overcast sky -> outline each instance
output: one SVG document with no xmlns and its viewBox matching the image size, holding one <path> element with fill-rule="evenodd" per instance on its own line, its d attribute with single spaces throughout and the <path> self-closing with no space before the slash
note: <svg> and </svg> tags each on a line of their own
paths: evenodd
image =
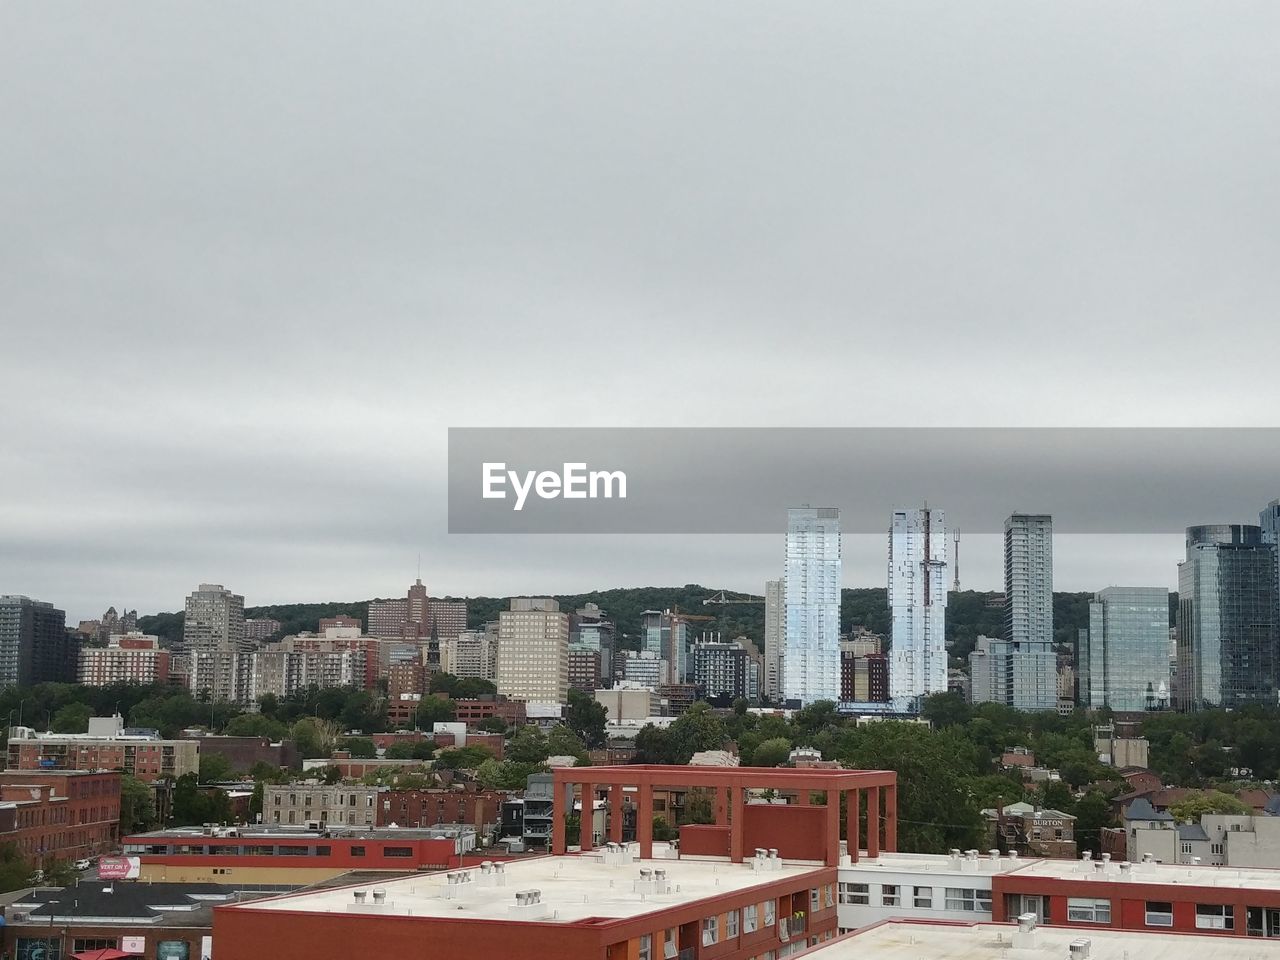
<svg viewBox="0 0 1280 960">
<path fill-rule="evenodd" d="M 198 581 L 225 582 L 253 604 L 400 594 L 422 554 L 423 578 L 435 594 L 497 594 L 699 582 L 757 592 L 781 567 L 783 517 L 776 537 L 449 537 L 445 531 L 445 443 L 447 426 L 1275 425 L 1280 389 L 1275 350 L 1280 208 L 1280 4 L 1231 2 L 661 3 L 79 3 L 50 1 L 0 4 L 0 589 L 55 601 L 75 620 L 113 605 L 174 610 Z M 1059 539 L 1059 587 L 1174 583 L 1179 537 Z M 884 537 L 846 542 L 846 584 L 884 584 Z M 1000 545 L 976 538 L 961 549 L 966 586 L 998 587 Z"/>
</svg>

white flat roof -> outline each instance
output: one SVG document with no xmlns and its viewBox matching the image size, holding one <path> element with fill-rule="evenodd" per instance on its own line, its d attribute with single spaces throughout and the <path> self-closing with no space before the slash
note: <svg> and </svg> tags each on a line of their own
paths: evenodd
<svg viewBox="0 0 1280 960">
<path fill-rule="evenodd" d="M 805 954 L 815 960 L 1027 960 L 1066 960 L 1070 957 L 1069 944 L 1082 938 L 1090 941 L 1089 960 L 1131 960 L 1147 957 L 1175 960 L 1272 960 L 1280 956 L 1280 941 L 1249 937 L 1233 937 L 1093 929 L 1038 927 L 1034 947 L 1012 947 L 1015 925 L 1001 924 L 964 925 L 892 921 L 849 935 Z"/>
<path fill-rule="evenodd" d="M 976 869 L 964 862 L 958 871 L 947 854 L 884 853 L 874 859 L 863 858 L 856 864 L 841 864 L 841 874 L 873 874 L 877 872 L 950 876 L 993 875 L 997 874 L 1065 880 L 1092 880 L 1123 882 L 1124 878 L 1119 861 L 1112 860 L 1098 870 L 1099 860 L 1028 858 L 1001 857 L 998 861 L 992 861 L 987 853 L 979 853 Z M 1280 890 L 1280 869 L 1134 862 L 1130 865 L 1129 882 L 1243 889 Z"/>
<path fill-rule="evenodd" d="M 422 874 L 386 881 L 293 895 L 238 905 L 236 909 L 293 911 L 494 920 L 523 919 L 555 923 L 570 923 L 594 917 L 630 918 L 684 904 L 694 900 L 724 895 L 788 878 L 801 877 L 822 868 L 816 865 L 784 862 L 777 869 L 755 872 L 749 863 L 735 864 L 726 860 L 658 858 L 606 866 L 598 850 L 590 854 L 505 861 L 505 886 L 486 884 L 479 867 L 465 869 L 474 879 L 453 888 L 460 895 L 447 899 L 448 874 L 462 870 Z M 635 888 L 641 867 L 665 869 L 672 888 L 668 894 L 638 893 Z M 511 912 L 517 891 L 539 890 L 545 915 L 518 917 Z M 373 890 L 385 890 L 386 905 L 373 904 Z M 366 890 L 365 904 L 355 902 L 355 889 Z M 668 852 L 656 843 L 655 853 Z"/>
</svg>

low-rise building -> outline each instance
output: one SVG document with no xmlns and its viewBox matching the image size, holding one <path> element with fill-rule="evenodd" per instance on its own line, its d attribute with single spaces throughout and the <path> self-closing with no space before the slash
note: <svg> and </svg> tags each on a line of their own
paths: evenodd
<svg viewBox="0 0 1280 960">
<path fill-rule="evenodd" d="M 273 767 L 296 771 L 301 769 L 301 757 L 293 740 L 274 741 L 264 736 L 223 736 L 184 732 L 184 738 L 197 741 L 201 755 L 218 755 L 226 759 L 232 771 L 249 774 L 254 766 L 261 763 Z"/>
<path fill-rule="evenodd" d="M 59 861 L 73 861 L 113 851 L 119 837 L 121 775 L 116 772 L 95 772 L 44 769 L 39 771 L 11 770 L 0 772 L 0 844 L 13 843 L 15 850 L 39 869 Z"/>
<path fill-rule="evenodd" d="M 202 883 L 146 883 L 114 882 L 108 885 L 87 882 L 62 888 L 39 888 L 22 893 L 5 911 L 5 950 L 17 960 L 59 960 L 66 958 L 127 955 L 160 960 L 198 960 L 212 956 L 212 918 L 215 905 L 242 901 L 258 896 L 226 885 Z"/>
<path fill-rule="evenodd" d="M 481 834 L 501 823 L 502 804 L 508 795 L 497 791 L 427 789 L 423 790 L 388 790 L 379 794 L 376 801 L 376 825 L 382 827 L 431 827 L 446 824 L 468 824 Z"/>
<path fill-rule="evenodd" d="M 379 793 L 386 788 L 353 784 L 327 784 L 316 781 L 306 781 L 301 783 L 281 784 L 268 784 L 264 787 L 263 808 L 263 822 L 270 825 L 293 826 L 323 826 L 328 824 L 371 827 L 377 823 Z"/>
<path fill-rule="evenodd" d="M 92 718 L 86 734 L 59 734 L 37 731 L 30 727 L 16 726 L 10 729 L 7 747 L 7 765 L 9 770 L 117 770 L 147 782 L 163 779 L 175 779 L 186 773 L 198 771 L 198 742 L 190 740 L 166 740 L 154 730 L 125 728 L 119 714 L 108 718 Z"/>
<path fill-rule="evenodd" d="M 353 829 L 330 826 L 322 831 L 266 825 L 259 827 L 221 828 L 177 828 L 127 836 L 121 840 L 125 857 L 137 858 L 141 882 L 172 881 L 187 883 L 215 882 L 233 885 L 239 889 L 294 888 L 326 880 L 351 871 L 383 871 L 390 875 L 457 866 L 477 846 L 474 828 L 464 825 L 451 825 L 422 829 Z"/>
</svg>

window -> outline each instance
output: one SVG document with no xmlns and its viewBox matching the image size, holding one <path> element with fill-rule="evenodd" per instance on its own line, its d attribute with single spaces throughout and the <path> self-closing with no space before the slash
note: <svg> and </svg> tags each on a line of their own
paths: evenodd
<svg viewBox="0 0 1280 960">
<path fill-rule="evenodd" d="M 825 907 L 835 907 L 835 895 L 834 884 L 827 884 L 825 887 Z"/>
<path fill-rule="evenodd" d="M 846 904 L 869 905 L 869 886 L 866 884 L 839 882 L 839 903 Z"/>
<path fill-rule="evenodd" d="M 895 907 L 899 906 L 899 887 L 896 885 L 889 885 L 887 884 L 882 886 L 882 905 L 888 907 Z"/>
<path fill-rule="evenodd" d="M 639 948 L 637 960 L 652 960 L 652 934 L 642 934 L 639 938 Z"/>
<path fill-rule="evenodd" d="M 1196 927 L 1200 929 L 1221 930 L 1234 930 L 1234 905 L 1214 905 L 1196 904 Z"/>
<path fill-rule="evenodd" d="M 718 939 L 718 917 L 709 917 L 703 919 L 702 926 L 702 945 L 707 946 L 715 944 Z"/>
<path fill-rule="evenodd" d="M 663 950 L 663 954 L 664 960 L 674 960 L 678 953 L 678 928 L 669 928 L 664 931 Z"/>
<path fill-rule="evenodd" d="M 776 902 L 772 900 L 764 901 L 764 923 L 765 927 L 773 927 L 776 921 Z"/>
<path fill-rule="evenodd" d="M 118 941 L 114 938 L 74 938 L 72 942 L 73 945 L 72 952 L 77 953 L 109 949 L 113 950 L 117 949 Z"/>
<path fill-rule="evenodd" d="M 365 856 L 365 846 L 352 846 L 350 852 L 352 857 L 361 857 Z"/>
<path fill-rule="evenodd" d="M 1214 855 L 1220 856 L 1224 855 L 1224 845 L 1221 843 L 1211 844 L 1211 853 Z"/>
<path fill-rule="evenodd" d="M 759 914 L 758 905 L 752 904 L 743 908 L 743 932 L 748 934 L 756 931 L 759 926 Z"/>
<path fill-rule="evenodd" d="M 811 911 L 816 911 L 820 908 L 821 902 L 821 894 L 819 888 L 811 888 L 809 900 Z"/>
<path fill-rule="evenodd" d="M 383 853 L 384 857 L 391 858 L 411 858 L 413 852 L 411 847 L 400 847 L 383 847 Z"/>
<path fill-rule="evenodd" d="M 945 909 L 951 911 L 991 912 L 991 890 L 963 888 L 945 888 Z M 917 890 L 923 889 L 928 890 L 928 888 L 917 888 Z"/>
<path fill-rule="evenodd" d="M 1146 926 L 1173 927 L 1173 914 L 1171 902 L 1146 902 L 1145 922 Z"/>
<path fill-rule="evenodd" d="M 738 911 L 734 910 L 729 912 L 726 916 L 726 934 L 727 938 L 736 938 L 739 934 L 739 926 L 740 920 Z"/>
<path fill-rule="evenodd" d="M 1103 923 L 1108 925 L 1111 921 L 1111 902 L 1107 900 L 1099 900 L 1079 898 L 1068 898 L 1067 922 Z"/>
<path fill-rule="evenodd" d="M 932 905 L 932 888 L 917 886 L 913 888 L 913 906 L 916 908 L 931 909 Z"/>
<path fill-rule="evenodd" d="M 1190 855 L 1192 852 L 1192 844 L 1188 842 L 1183 842 L 1181 845 L 1181 853 L 1185 855 Z"/>
</svg>

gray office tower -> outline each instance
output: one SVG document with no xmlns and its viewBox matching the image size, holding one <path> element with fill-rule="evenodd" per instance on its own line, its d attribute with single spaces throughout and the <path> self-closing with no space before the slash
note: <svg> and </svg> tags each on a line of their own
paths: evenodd
<svg viewBox="0 0 1280 960">
<path fill-rule="evenodd" d="M 1277 597 L 1276 548 L 1263 540 L 1263 527 L 1240 524 L 1190 526 L 1186 533 L 1186 558 L 1179 566 L 1179 600 L 1175 689 L 1177 706 L 1184 711 L 1216 707 L 1237 708 L 1251 703 L 1276 704 L 1277 695 Z"/>
<path fill-rule="evenodd" d="M 1115 711 L 1149 711 L 1168 706 L 1170 666 L 1169 645 L 1169 591 L 1162 587 L 1121 587 L 1113 586 L 1096 593 L 1090 605 L 1089 630 L 1081 631 L 1083 640 L 1077 662 L 1080 703 L 1092 709 L 1109 708 Z"/>
</svg>

